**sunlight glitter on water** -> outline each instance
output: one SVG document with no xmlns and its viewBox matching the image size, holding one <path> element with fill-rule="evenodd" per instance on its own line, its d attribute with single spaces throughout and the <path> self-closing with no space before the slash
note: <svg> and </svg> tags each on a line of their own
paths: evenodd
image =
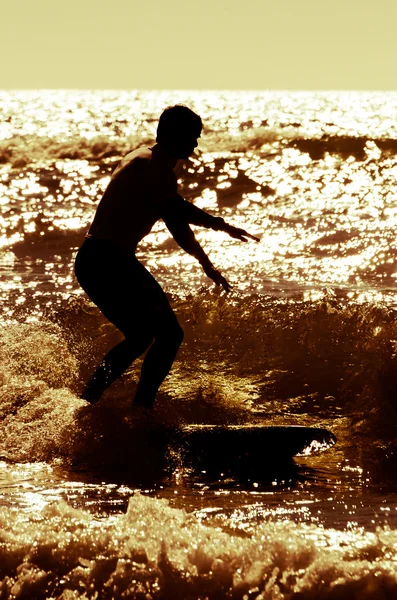
<svg viewBox="0 0 397 600">
<path fill-rule="evenodd" d="M 274 94 L 56 93 L 0 94 L 0 106 L 5 118 L 0 124 L 1 222 L 1 374 L 2 446 L 1 515 L 8 536 L 4 564 L 12 564 L 2 593 L 46 593 L 48 581 L 54 581 L 55 594 L 103 592 L 99 572 L 117 597 L 137 580 L 156 593 L 155 576 L 174 586 L 197 585 L 197 596 L 221 593 L 216 586 L 224 582 L 226 595 L 280 598 L 298 594 L 358 597 L 395 596 L 396 526 L 393 449 L 395 433 L 394 400 L 381 385 L 381 375 L 393 370 L 397 326 L 390 307 L 396 305 L 396 155 L 395 151 L 397 95 Z M 185 331 L 185 343 L 158 402 L 158 413 L 191 421 L 239 422 L 250 419 L 275 424 L 320 424 L 337 431 L 338 447 L 324 457 L 299 459 L 293 474 L 276 473 L 268 484 L 255 479 L 246 483 L 225 478 L 215 483 L 180 470 L 172 481 L 140 498 L 131 486 L 91 481 L 92 472 L 61 473 L 59 464 L 95 465 L 111 457 L 108 478 L 123 458 L 130 462 L 138 453 L 116 453 L 121 433 L 131 442 L 125 418 L 140 366 L 134 366 L 94 413 L 87 410 L 79 396 L 79 365 L 85 378 L 116 335 L 80 291 L 73 276 L 73 259 L 118 159 L 131 148 L 152 143 L 157 116 L 165 106 L 181 99 L 202 114 L 205 126 L 199 152 L 179 175 L 182 196 L 261 237 L 261 242 L 242 244 L 218 232 L 195 231 L 215 264 L 235 286 L 233 295 L 215 294 L 196 262 L 173 244 L 164 226 L 159 224 L 141 246 L 139 255 L 170 295 Z"/>
<path fill-rule="evenodd" d="M 284 207 L 279 210 L 277 206 L 278 198 L 271 204 L 267 204 L 264 216 L 261 208 L 246 194 L 246 200 L 234 212 L 233 222 L 238 226 L 246 227 L 252 233 L 263 236 L 261 244 L 248 243 L 244 246 L 227 240 L 221 234 L 202 232 L 197 235 L 210 253 L 213 261 L 219 268 L 232 269 L 238 264 L 240 268 L 249 268 L 251 281 L 258 286 L 263 277 L 315 285 L 348 285 L 362 281 L 362 275 L 371 277 L 372 271 L 381 282 L 383 276 L 395 278 L 394 272 L 388 273 L 394 267 L 395 257 L 390 248 L 390 242 L 394 233 L 396 221 L 394 209 L 387 214 L 387 222 L 373 221 L 370 214 L 364 218 L 358 214 L 345 214 L 340 221 L 337 214 L 333 217 L 324 201 L 313 199 L 309 208 L 307 198 L 299 201 L 299 197 L 295 196 L 293 205 L 288 198 Z M 4 223 L 2 234 L 2 246 L 11 246 L 36 230 L 40 222 L 41 234 L 46 231 L 72 231 L 87 228 L 91 218 L 90 213 L 79 203 L 70 202 L 70 197 L 58 196 L 58 201 L 64 206 L 50 209 L 51 199 L 46 197 L 46 208 L 41 213 L 30 210 L 21 217 L 10 216 Z M 163 227 L 158 234 L 152 234 L 143 245 L 144 252 L 152 241 L 154 251 L 168 236 Z M 211 210 L 214 197 L 207 187 L 198 204 L 204 208 Z M 340 235 L 340 242 L 335 236 L 335 242 L 328 241 L 330 234 L 338 235 L 349 230 L 353 233 L 350 238 Z M 188 258 L 183 259 L 177 251 L 181 266 L 190 262 Z M 320 216 L 322 208 L 328 213 L 326 219 Z M 76 193 L 72 197 L 79 199 Z M 378 265 L 381 269 L 376 273 Z"/>
<path fill-rule="evenodd" d="M 89 94 L 52 92 L 45 95 L 16 93 L 0 96 L 2 109 L 15 131 L 10 151 L 22 162 L 20 168 L 2 167 L 3 207 L 0 228 L 1 245 L 22 255 L 24 246 L 46 261 L 46 247 L 58 258 L 49 261 L 46 271 L 47 286 L 52 283 L 59 292 L 67 294 L 71 282 L 57 273 L 72 268 L 72 259 L 64 253 L 78 247 L 94 213 L 95 206 L 119 157 L 132 146 L 149 143 L 155 132 L 154 114 L 164 105 L 183 99 L 202 115 L 205 126 L 199 148 L 189 167 L 180 173 L 181 193 L 201 207 L 226 218 L 263 238 L 261 243 L 241 245 L 213 232 L 199 232 L 199 236 L 217 267 L 226 271 L 231 280 L 240 281 L 242 269 L 249 274 L 239 288 L 243 292 L 268 290 L 271 282 L 279 286 L 306 287 L 371 288 L 374 295 L 395 285 L 396 256 L 393 242 L 396 223 L 394 184 L 397 168 L 393 157 L 382 151 L 376 140 L 385 135 L 392 136 L 395 126 L 391 120 L 397 96 L 390 93 L 387 102 L 380 102 L 380 95 L 328 94 L 275 94 L 147 93 L 144 100 L 138 93 L 107 93 Z M 170 247 L 168 259 L 161 258 L 163 244 L 168 244 L 168 233 L 160 225 L 141 245 L 140 258 L 149 261 L 154 273 L 167 276 L 163 284 L 173 292 L 208 281 L 176 247 Z M 350 146 L 331 146 L 314 158 L 304 144 L 322 139 L 323 133 L 333 136 L 372 136 L 349 156 Z M 29 134 L 30 163 L 37 153 L 35 166 L 29 166 L 29 156 L 22 152 L 23 140 Z M 25 104 L 29 97 L 27 114 L 15 109 Z"/>
</svg>

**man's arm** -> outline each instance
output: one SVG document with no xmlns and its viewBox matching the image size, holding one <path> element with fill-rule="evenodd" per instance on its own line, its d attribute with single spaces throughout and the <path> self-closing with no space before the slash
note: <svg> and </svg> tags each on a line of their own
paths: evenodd
<svg viewBox="0 0 397 600">
<path fill-rule="evenodd" d="M 161 215 L 164 220 L 167 218 L 180 221 L 183 220 L 188 223 L 217 231 L 223 231 L 227 233 L 231 236 L 242 241 L 247 241 L 246 237 L 259 242 L 259 238 L 248 233 L 244 230 L 233 226 L 226 223 L 222 217 L 215 217 L 191 203 L 183 199 L 179 194 L 162 202 Z"/>
<path fill-rule="evenodd" d="M 178 194 L 163 201 L 161 206 L 162 218 L 168 218 L 182 220 L 193 225 L 201 226 L 208 229 L 221 230 L 224 223 L 222 218 L 213 216 L 189 202 Z"/>
<path fill-rule="evenodd" d="M 231 286 L 218 270 L 213 265 L 195 237 L 193 232 L 184 218 L 180 218 L 180 214 L 169 214 L 165 210 L 166 214 L 162 215 L 167 227 L 175 240 L 181 248 L 191 255 L 195 257 L 199 262 L 207 276 L 211 278 L 217 285 L 221 285 L 225 290 L 226 292 L 230 292 Z"/>
</svg>

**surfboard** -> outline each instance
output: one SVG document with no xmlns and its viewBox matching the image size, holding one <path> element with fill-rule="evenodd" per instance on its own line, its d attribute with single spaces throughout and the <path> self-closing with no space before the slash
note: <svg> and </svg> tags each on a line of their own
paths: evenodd
<svg viewBox="0 0 397 600">
<path fill-rule="evenodd" d="M 255 481 L 273 481 L 273 476 L 285 471 L 289 479 L 294 478 L 295 456 L 311 454 L 324 451 L 336 442 L 335 436 L 327 429 L 296 426 L 268 427 L 261 425 L 213 425 L 193 424 L 189 425 L 173 424 L 151 419 L 143 420 L 109 409 L 104 410 L 100 406 L 92 410 L 90 406 L 83 414 L 78 431 L 90 431 L 89 438 L 83 438 L 81 443 L 73 445 L 73 453 L 70 462 L 74 470 L 101 473 L 118 481 L 138 482 L 149 481 L 148 485 L 179 472 L 217 479 L 223 474 L 239 480 L 246 480 L 255 477 Z"/>
<path fill-rule="evenodd" d="M 251 425 L 190 425 L 182 428 L 175 440 L 181 453 L 183 463 L 189 465 L 195 469 L 210 472 L 260 472 L 267 468 L 288 461 L 297 456 L 306 456 L 327 450 L 337 442 L 333 433 L 323 428 L 296 426 L 279 426 L 267 427 Z"/>
</svg>

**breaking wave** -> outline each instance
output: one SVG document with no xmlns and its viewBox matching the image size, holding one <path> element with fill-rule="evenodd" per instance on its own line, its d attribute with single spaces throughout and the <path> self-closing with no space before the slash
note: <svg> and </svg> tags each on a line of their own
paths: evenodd
<svg viewBox="0 0 397 600">
<path fill-rule="evenodd" d="M 393 443 L 397 416 L 393 393 L 397 384 L 396 352 L 397 322 L 395 311 L 374 305 L 345 305 L 331 300 L 312 302 L 277 301 L 251 297 L 225 301 L 224 297 L 205 293 L 173 301 L 185 334 L 185 340 L 171 374 L 163 384 L 157 404 L 158 419 L 166 423 L 233 423 L 265 421 L 269 416 L 276 425 L 278 416 L 285 422 L 305 424 L 338 423 L 348 419 L 349 443 L 354 444 L 354 435 Z M 131 425 L 129 421 L 129 406 L 139 374 L 140 362 L 135 363 L 120 381 L 107 392 L 98 407 L 87 407 L 79 397 L 79 390 L 103 355 L 120 337 L 118 332 L 106 322 L 94 306 L 82 299 L 77 298 L 65 303 L 45 321 L 4 325 L 1 330 L 0 407 L 1 455 L 12 461 L 61 459 L 76 464 L 117 462 L 131 443 Z"/>
<path fill-rule="evenodd" d="M 221 600 L 225 598 L 267 600 L 356 600 L 369 599 L 390 600 L 397 595 L 397 578 L 393 566 L 396 556 L 397 533 L 386 528 L 379 528 L 374 534 L 355 530 L 348 533 L 322 529 L 314 525 L 296 524 L 290 521 L 258 523 L 249 533 L 229 532 L 203 524 L 195 515 L 169 506 L 168 502 L 135 494 L 130 500 L 126 514 L 97 519 L 86 511 L 73 508 L 61 501 L 50 504 L 30 520 L 8 508 L 1 508 L 0 589 L 3 598 L 57 599 L 68 600 L 80 598 L 129 598 L 146 600 L 201 599 Z"/>
</svg>

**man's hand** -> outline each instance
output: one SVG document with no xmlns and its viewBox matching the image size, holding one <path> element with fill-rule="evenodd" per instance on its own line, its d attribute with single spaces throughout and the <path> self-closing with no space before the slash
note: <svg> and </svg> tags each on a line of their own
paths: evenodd
<svg viewBox="0 0 397 600">
<path fill-rule="evenodd" d="M 223 230 L 227 233 L 232 237 L 244 242 L 247 242 L 249 238 L 258 242 L 260 241 L 260 239 L 254 235 L 250 234 L 243 229 L 235 227 L 229 224 L 225 223 Z"/>
<path fill-rule="evenodd" d="M 227 293 L 230 291 L 232 286 L 231 286 L 218 270 L 214 268 L 210 262 L 205 262 L 202 266 L 204 271 L 208 277 L 212 279 L 217 286 L 221 285 Z"/>
</svg>

